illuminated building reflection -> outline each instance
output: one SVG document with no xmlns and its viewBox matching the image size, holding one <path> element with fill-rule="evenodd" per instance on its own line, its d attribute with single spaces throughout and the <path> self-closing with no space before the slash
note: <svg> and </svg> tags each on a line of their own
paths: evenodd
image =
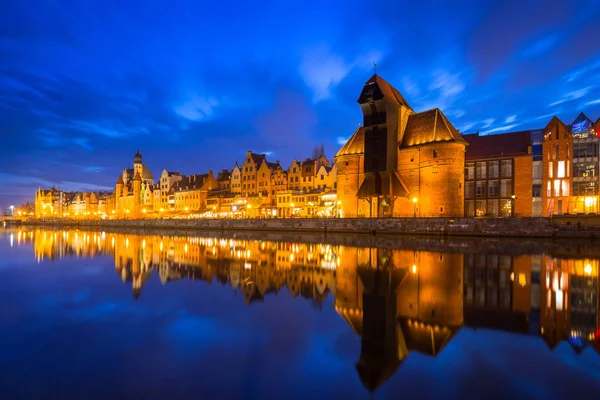
<svg viewBox="0 0 600 400">
<path fill-rule="evenodd" d="M 361 352 L 357 355 L 356 370 L 366 388 L 374 391 L 397 371 L 413 351 L 435 358 L 461 329 L 491 329 L 538 336 L 551 350 L 566 341 L 578 355 L 589 345 L 600 353 L 599 276 L 600 258 L 557 251 L 551 254 L 509 256 L 492 252 L 445 253 L 429 251 L 348 247 L 330 245 L 183 236 L 140 235 L 100 232 L 35 230 L 13 232 L 10 239 L 13 246 L 33 243 L 35 256 L 38 262 L 66 257 L 85 257 L 108 256 L 113 258 L 116 270 L 121 280 L 131 286 L 134 298 L 138 300 L 148 279 L 156 273 L 163 285 L 183 279 L 230 285 L 234 292 L 241 293 L 246 304 L 263 301 L 269 294 L 276 295 L 285 287 L 292 297 L 305 298 L 322 308 L 329 293 L 333 296 L 335 310 L 361 339 Z"/>
</svg>

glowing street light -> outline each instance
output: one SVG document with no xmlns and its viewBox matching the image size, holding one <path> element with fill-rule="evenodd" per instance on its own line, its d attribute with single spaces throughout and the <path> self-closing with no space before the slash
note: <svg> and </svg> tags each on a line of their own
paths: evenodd
<svg viewBox="0 0 600 400">
<path fill-rule="evenodd" d="M 586 264 L 584 268 L 584 271 L 586 275 L 590 276 L 592 273 L 592 268 L 591 264 Z"/>
<path fill-rule="evenodd" d="M 417 197 L 413 197 L 412 199 L 414 212 L 413 217 L 416 218 L 416 214 L 418 199 Z"/>
</svg>

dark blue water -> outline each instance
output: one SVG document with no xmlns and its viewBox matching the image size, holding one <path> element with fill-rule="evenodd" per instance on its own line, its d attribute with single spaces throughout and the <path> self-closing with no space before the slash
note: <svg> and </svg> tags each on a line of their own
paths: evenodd
<svg viewBox="0 0 600 400">
<path fill-rule="evenodd" d="M 538 254 L 505 254 L 500 245 L 454 252 L 405 248 L 368 248 L 300 243 L 158 236 L 69 231 L 17 230 L 0 232 L 0 392 L 3 398 L 241 398 L 264 399 L 299 398 L 443 398 L 510 397 L 543 399 L 580 397 L 595 398 L 600 392 L 600 376 L 598 294 L 598 258 L 584 254 L 570 258 L 542 251 Z"/>
</svg>

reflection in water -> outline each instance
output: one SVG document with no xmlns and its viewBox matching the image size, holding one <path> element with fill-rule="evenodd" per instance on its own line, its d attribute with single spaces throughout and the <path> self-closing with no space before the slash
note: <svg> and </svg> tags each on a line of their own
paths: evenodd
<svg viewBox="0 0 600 400">
<path fill-rule="evenodd" d="M 600 321 L 598 297 L 599 259 L 544 254 L 510 256 L 479 250 L 468 253 L 446 253 L 410 250 L 348 247 L 319 244 L 309 244 L 197 237 L 147 236 L 98 232 L 37 230 L 13 232 L 10 246 L 33 242 L 37 261 L 48 258 L 53 260 L 68 256 L 87 257 L 110 255 L 123 282 L 130 282 L 135 300 L 154 270 L 163 284 L 182 279 L 227 283 L 242 293 L 247 304 L 263 300 L 268 293 L 276 294 L 285 286 L 293 297 L 301 296 L 321 306 L 330 292 L 334 297 L 335 310 L 361 338 L 362 343 L 356 369 L 365 387 L 373 391 L 394 374 L 410 352 L 417 352 L 434 357 L 440 353 L 461 327 L 484 328 L 541 336 L 551 350 L 562 341 L 567 341 L 578 355 L 588 344 L 600 352 Z"/>
</svg>

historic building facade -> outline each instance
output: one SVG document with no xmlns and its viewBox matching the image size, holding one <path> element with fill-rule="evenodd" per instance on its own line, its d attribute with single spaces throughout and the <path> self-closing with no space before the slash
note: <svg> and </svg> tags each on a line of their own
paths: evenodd
<svg viewBox="0 0 600 400">
<path fill-rule="evenodd" d="M 533 178 L 534 170 L 531 143 L 532 130 L 493 135 L 485 135 L 473 134 L 463 136 L 470 144 L 465 156 L 464 188 L 465 208 L 465 217 L 497 217 L 532 216 L 534 207 L 533 192 Z"/>
<path fill-rule="evenodd" d="M 543 153 L 543 215 L 547 216 L 555 214 L 564 214 L 572 211 L 571 197 L 572 193 L 572 175 L 571 171 L 572 165 L 573 138 L 569 127 L 562 122 L 559 118 L 553 117 L 544 130 Z"/>
<path fill-rule="evenodd" d="M 147 211 L 153 209 L 153 204 L 149 202 L 154 199 L 154 196 L 147 196 L 146 193 L 154 192 L 152 174 L 146 165 L 142 163 L 142 156 L 139 150 L 134 157 L 134 169 L 124 169 L 123 173 L 118 177 L 115 187 L 115 216 L 118 218 L 141 218 L 143 209 Z"/>
<path fill-rule="evenodd" d="M 416 113 L 397 90 L 375 73 L 365 84 L 358 100 L 362 110 L 364 120 L 363 127 L 358 129 L 336 156 L 338 183 L 338 194 L 344 216 L 388 217 L 462 216 L 464 212 L 463 194 L 464 168 L 464 154 L 467 143 L 439 109 Z M 359 185 L 355 190 L 354 183 Z"/>
</svg>

